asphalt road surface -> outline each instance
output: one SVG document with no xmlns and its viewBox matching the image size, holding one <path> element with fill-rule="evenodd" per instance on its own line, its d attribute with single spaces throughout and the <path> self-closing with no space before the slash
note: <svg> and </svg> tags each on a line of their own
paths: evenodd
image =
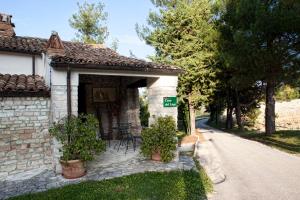
<svg viewBox="0 0 300 200">
<path fill-rule="evenodd" d="M 212 143 L 221 161 L 221 166 L 226 176 L 225 181 L 214 186 L 215 192 L 208 198 L 212 200 L 300 200 L 300 157 L 283 152 L 254 141 L 247 140 L 219 130 L 214 129 L 205 125 L 203 120 L 201 121 L 197 121 L 196 126 L 201 129 L 206 139 L 210 140 Z"/>
</svg>

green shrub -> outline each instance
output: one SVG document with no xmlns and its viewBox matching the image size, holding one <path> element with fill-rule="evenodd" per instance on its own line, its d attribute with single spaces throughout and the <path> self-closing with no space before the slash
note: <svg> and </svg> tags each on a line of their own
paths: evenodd
<svg viewBox="0 0 300 200">
<path fill-rule="evenodd" d="M 260 109 L 258 108 L 253 108 L 248 111 L 247 112 L 245 115 L 245 124 L 248 126 L 253 127 L 255 124 L 258 118 L 261 113 Z"/>
<path fill-rule="evenodd" d="M 62 149 L 63 155 L 61 159 L 66 161 L 79 159 L 83 161 L 93 160 L 95 153 L 99 153 L 105 149 L 105 145 L 103 141 L 99 138 L 97 138 L 98 120 L 92 115 L 79 115 L 78 117 L 74 116 L 67 118 L 68 117 L 61 119 L 58 123 L 54 123 L 49 130 L 50 134 L 56 138 L 56 139 L 62 143 Z"/>
<path fill-rule="evenodd" d="M 283 101 L 288 101 L 299 98 L 300 97 L 299 90 L 296 88 L 294 88 L 288 85 L 284 85 L 282 86 L 277 90 L 276 95 L 276 100 Z"/>
<path fill-rule="evenodd" d="M 161 158 L 163 162 L 167 162 L 171 161 L 174 157 L 174 150 L 176 150 L 177 139 L 176 138 L 176 127 L 174 119 L 170 116 L 165 116 L 167 117 L 158 117 L 155 122 L 155 123 L 150 126 L 150 128 L 148 128 L 142 131 L 142 136 L 143 142 L 141 147 L 141 151 L 144 156 L 149 157 L 155 152 L 159 151 L 161 155 Z"/>
</svg>

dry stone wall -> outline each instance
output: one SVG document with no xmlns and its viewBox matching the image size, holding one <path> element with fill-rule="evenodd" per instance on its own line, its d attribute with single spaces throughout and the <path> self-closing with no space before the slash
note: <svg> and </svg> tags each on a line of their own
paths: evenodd
<svg viewBox="0 0 300 200">
<path fill-rule="evenodd" d="M 50 103 L 50 99 L 41 97 L 26 97 L 12 98 L 0 98 L 0 180 L 3 180 L 10 175 L 38 168 L 52 168 L 52 140 L 48 131 L 49 125 Z"/>
</svg>

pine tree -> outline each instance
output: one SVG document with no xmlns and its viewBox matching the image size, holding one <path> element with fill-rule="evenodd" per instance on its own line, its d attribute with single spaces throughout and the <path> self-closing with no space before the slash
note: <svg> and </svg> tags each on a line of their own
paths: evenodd
<svg viewBox="0 0 300 200">
<path fill-rule="evenodd" d="M 291 1 L 275 0 L 271 1 L 251 0 L 227 0 L 225 6 L 224 12 L 221 16 L 222 22 L 227 28 L 231 40 L 230 44 L 230 48 L 227 52 L 231 60 L 233 60 L 234 68 L 239 70 L 239 73 L 235 75 L 237 80 L 249 79 L 254 80 L 258 83 L 266 88 L 265 95 L 266 110 L 265 111 L 265 124 L 266 134 L 271 134 L 275 132 L 275 88 L 282 83 L 289 80 L 292 76 L 299 76 L 300 50 L 300 1 Z"/>
<path fill-rule="evenodd" d="M 159 13 L 150 12 L 148 21 L 150 26 L 141 28 L 137 31 L 141 37 L 145 39 L 147 43 L 154 47 L 156 51 L 156 55 L 151 58 L 156 61 L 172 64 L 182 68 L 186 71 L 179 76 L 179 82 L 178 93 L 181 100 L 188 103 L 190 113 L 191 129 L 191 133 L 195 133 L 195 109 L 200 106 L 208 103 L 210 95 L 213 93 L 215 85 L 215 69 L 216 62 L 215 55 L 217 47 L 216 42 L 218 34 L 214 24 L 214 15 L 212 11 L 212 3 L 208 0 L 179 0 L 175 1 L 153 1 L 159 7 Z"/>
<path fill-rule="evenodd" d="M 105 24 L 107 18 L 107 14 L 104 10 L 104 4 L 101 3 L 95 4 L 94 3 L 90 4 L 86 2 L 85 2 L 81 5 L 77 2 L 78 8 L 78 13 L 73 14 L 69 21 L 70 26 L 76 30 L 77 30 L 76 36 L 75 40 L 86 43 L 94 43 L 103 44 L 105 40 L 108 36 L 108 32 L 107 27 Z"/>
</svg>

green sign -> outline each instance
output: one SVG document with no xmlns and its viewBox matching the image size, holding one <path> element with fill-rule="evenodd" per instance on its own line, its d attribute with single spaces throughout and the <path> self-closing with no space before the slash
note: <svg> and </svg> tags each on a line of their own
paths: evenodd
<svg viewBox="0 0 300 200">
<path fill-rule="evenodd" d="M 177 97 L 163 97 L 163 106 L 166 107 L 177 107 Z"/>
</svg>

